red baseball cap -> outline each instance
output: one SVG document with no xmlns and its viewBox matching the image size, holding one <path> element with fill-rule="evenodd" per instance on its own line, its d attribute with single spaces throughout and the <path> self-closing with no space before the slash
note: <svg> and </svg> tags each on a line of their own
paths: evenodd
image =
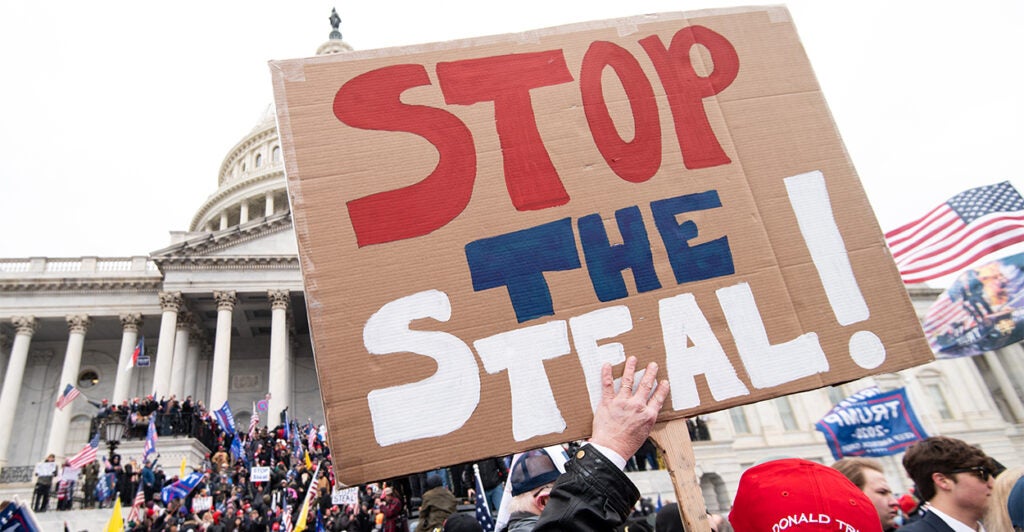
<svg viewBox="0 0 1024 532">
<path fill-rule="evenodd" d="M 882 532 L 881 524 L 876 509 L 864 493 L 838 471 L 820 464 L 801 459 L 781 459 L 754 466 L 742 474 L 729 520 L 736 532 L 756 532 L 784 530 L 788 532 L 817 531 Z"/>
</svg>

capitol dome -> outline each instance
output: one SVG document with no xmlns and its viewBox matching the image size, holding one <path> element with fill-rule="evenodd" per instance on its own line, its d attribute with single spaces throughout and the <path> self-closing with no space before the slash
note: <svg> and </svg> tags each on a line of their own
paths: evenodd
<svg viewBox="0 0 1024 532">
<path fill-rule="evenodd" d="M 252 130 L 229 150 L 220 167 L 218 174 L 218 187 L 215 193 L 206 199 L 194 215 L 189 225 L 189 232 L 211 232 L 229 229 L 259 218 L 266 218 L 289 211 L 282 155 L 276 123 L 274 105 L 267 106 Z M 327 41 L 318 47 L 316 55 L 323 55 L 350 52 L 353 48 L 343 41 L 339 30 L 340 18 L 333 9 L 330 19 L 332 30 Z"/>
</svg>

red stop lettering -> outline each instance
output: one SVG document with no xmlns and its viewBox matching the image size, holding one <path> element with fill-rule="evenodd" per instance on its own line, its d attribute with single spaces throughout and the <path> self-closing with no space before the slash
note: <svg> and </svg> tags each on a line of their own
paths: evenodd
<svg viewBox="0 0 1024 532">
<path fill-rule="evenodd" d="M 565 204 L 569 199 L 538 131 L 530 94 L 532 89 L 574 81 L 560 49 L 541 52 L 498 56 L 450 62 L 441 62 L 436 65 L 438 80 L 447 103 L 469 105 L 481 102 L 493 102 L 495 121 L 502 151 L 506 186 L 513 204 L 517 210 L 537 210 Z"/>
<path fill-rule="evenodd" d="M 653 89 L 638 61 L 624 48 L 609 42 L 595 41 L 589 48 L 581 65 L 580 88 L 585 113 L 595 144 L 609 166 L 619 177 L 631 182 L 644 182 L 651 178 L 660 168 L 662 155 L 661 130 L 658 107 Z M 618 77 L 629 100 L 634 122 L 634 139 L 628 142 L 622 140 L 608 111 L 603 91 L 602 74 L 606 66 L 611 67 Z"/>
<path fill-rule="evenodd" d="M 708 120 L 702 98 L 718 94 L 735 80 L 739 69 L 738 55 L 730 42 L 718 33 L 701 26 L 690 26 L 682 29 L 675 34 L 667 51 L 658 36 L 647 37 L 639 41 L 649 56 L 660 78 L 673 114 L 675 127 L 685 167 L 689 169 L 707 168 L 727 164 L 731 162 L 716 138 Z M 699 76 L 690 61 L 690 50 L 696 44 L 701 44 L 710 52 L 714 65 L 712 73 L 706 77 Z"/>
<path fill-rule="evenodd" d="M 387 67 L 364 73 L 344 84 L 336 94 L 333 105 L 334 115 L 348 126 L 370 130 L 410 132 L 419 135 L 435 146 L 439 154 L 439 161 L 433 172 L 420 182 L 402 188 L 374 194 L 348 202 L 347 206 L 359 247 L 426 235 L 455 219 L 466 207 L 470 199 L 476 172 L 476 154 L 472 134 L 462 121 L 447 111 L 422 105 L 408 105 L 400 102 L 402 91 L 431 83 L 423 65 L 404 64 Z"/>
</svg>

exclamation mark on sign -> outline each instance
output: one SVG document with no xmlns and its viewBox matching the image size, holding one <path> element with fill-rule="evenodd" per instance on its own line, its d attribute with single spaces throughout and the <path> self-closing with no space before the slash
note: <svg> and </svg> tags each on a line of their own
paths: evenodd
<svg viewBox="0 0 1024 532">
<path fill-rule="evenodd" d="M 818 170 L 785 178 L 785 183 L 791 205 L 797 217 L 798 225 L 824 287 L 828 300 L 839 323 L 844 326 L 867 320 L 870 312 L 860 290 L 853 272 L 845 245 L 835 221 L 823 174 Z M 880 339 L 871 331 L 858 331 L 852 335 L 849 344 L 851 358 L 862 368 L 871 369 L 880 366 L 885 360 L 885 349 Z"/>
</svg>

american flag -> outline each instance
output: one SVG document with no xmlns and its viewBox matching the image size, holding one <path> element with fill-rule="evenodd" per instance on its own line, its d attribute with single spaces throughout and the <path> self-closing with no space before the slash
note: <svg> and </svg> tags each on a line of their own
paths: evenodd
<svg viewBox="0 0 1024 532">
<path fill-rule="evenodd" d="M 99 443 L 99 432 L 97 432 L 86 446 L 77 454 L 68 460 L 68 464 L 67 467 L 77 468 L 81 468 L 91 463 L 96 460 Z"/>
<path fill-rule="evenodd" d="M 80 395 L 80 391 L 72 385 L 68 384 L 56 402 L 56 407 L 60 410 L 62 410 L 72 402 Z"/>
<path fill-rule="evenodd" d="M 293 528 L 291 513 L 291 508 L 286 501 L 283 508 L 282 527 L 285 532 L 292 532 Z"/>
<path fill-rule="evenodd" d="M 486 493 L 483 488 L 478 465 L 474 464 L 475 483 L 476 489 L 475 505 L 476 518 L 484 532 L 494 532 L 494 521 L 486 500 Z"/>
<path fill-rule="evenodd" d="M 146 438 L 144 443 L 143 452 L 143 462 L 148 461 L 150 456 L 155 453 L 156 449 L 157 433 L 155 425 L 156 412 L 150 415 L 150 420 Z"/>
<path fill-rule="evenodd" d="M 126 520 L 138 523 L 139 521 L 139 510 L 145 503 L 145 497 L 142 484 L 140 481 L 137 492 Z"/>
<path fill-rule="evenodd" d="M 250 420 L 248 432 L 250 439 L 255 439 L 260 420 L 258 412 L 255 403 L 253 403 L 253 407 L 252 414 Z"/>
<path fill-rule="evenodd" d="M 970 189 L 958 194 L 920 218 L 885 234 L 886 240 L 905 284 L 919 283 L 960 271 L 971 263 L 1005 247 L 1024 241 L 1024 199 L 1008 181 L 997 184 Z"/>
</svg>

